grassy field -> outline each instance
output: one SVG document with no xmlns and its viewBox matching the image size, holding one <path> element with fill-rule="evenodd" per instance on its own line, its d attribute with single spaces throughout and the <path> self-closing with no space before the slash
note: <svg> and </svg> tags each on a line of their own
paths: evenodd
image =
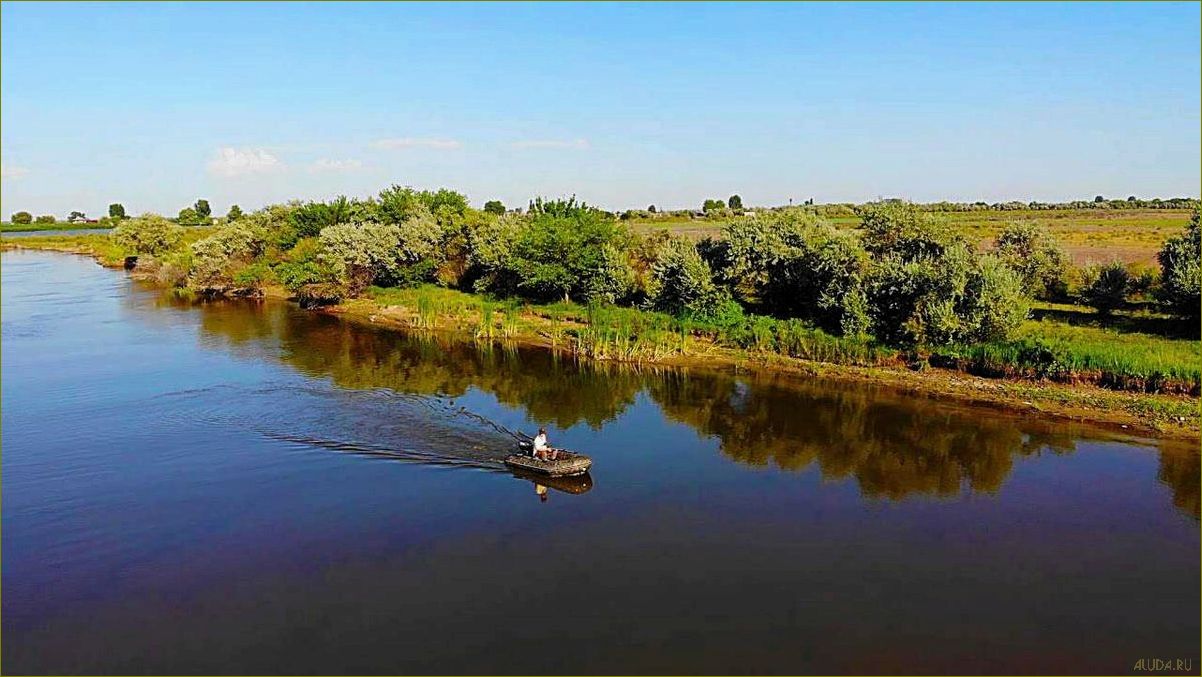
<svg viewBox="0 0 1202 677">
<path fill-rule="evenodd" d="M 10 222 L 0 222 L 0 232 L 27 232 L 48 230 L 75 230 L 108 229 L 110 226 L 95 223 L 72 223 L 66 222 L 46 223 L 14 224 Z"/>
<path fill-rule="evenodd" d="M 1180 232 L 1190 219 L 1190 211 L 1160 209 L 1098 210 L 1065 209 L 1061 210 L 1037 210 L 950 212 L 942 213 L 965 234 L 983 247 L 988 248 L 1007 223 L 1018 220 L 1031 220 L 1045 225 L 1060 241 L 1077 264 L 1108 261 L 1114 259 L 1130 263 L 1154 264 L 1163 240 Z M 722 224 L 721 220 L 694 219 L 665 217 L 654 219 L 635 219 L 628 222 L 638 233 L 663 229 L 695 239 L 718 235 Z M 859 224 L 857 217 L 838 217 L 829 219 L 840 226 L 852 228 Z"/>
</svg>

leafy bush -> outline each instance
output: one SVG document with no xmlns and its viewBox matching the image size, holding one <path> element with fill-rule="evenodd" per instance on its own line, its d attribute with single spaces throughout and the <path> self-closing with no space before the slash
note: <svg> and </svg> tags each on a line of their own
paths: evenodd
<svg viewBox="0 0 1202 677">
<path fill-rule="evenodd" d="M 382 286 L 392 286 L 414 283 L 430 279 L 436 266 L 434 255 L 438 243 L 436 227 L 430 220 L 413 219 L 399 225 L 374 223 L 342 224 L 326 227 L 319 235 L 322 251 L 319 258 L 355 293 L 373 283 Z"/>
<path fill-rule="evenodd" d="M 650 283 L 648 288 L 649 304 L 652 309 L 678 316 L 714 317 L 732 300 L 728 290 L 715 285 L 711 269 L 700 256 L 692 243 L 685 239 L 673 238 L 663 245 L 658 257 L 651 267 Z"/>
<path fill-rule="evenodd" d="M 1195 210 L 1185 232 L 1166 241 L 1158 255 L 1161 271 L 1159 299 L 1170 312 L 1183 317 L 1197 319 L 1200 315 L 1202 276 L 1200 269 L 1202 254 L 1199 211 Z"/>
<path fill-rule="evenodd" d="M 192 207 L 185 207 L 178 212 L 177 223 L 182 226 L 194 226 L 206 224 L 209 220 L 202 216 Z"/>
<path fill-rule="evenodd" d="M 1023 278 L 996 256 L 984 256 L 978 258 L 966 285 L 964 298 L 958 310 L 963 328 L 960 336 L 972 341 L 989 341 L 1004 340 L 1015 332 L 1027 317 L 1030 309 L 1030 302 L 1025 290 Z"/>
<path fill-rule="evenodd" d="M 1033 297 L 1053 300 L 1065 299 L 1068 290 L 1067 277 L 1069 266 L 1068 257 L 1056 239 L 1042 226 L 1036 223 L 1024 221 L 1011 223 L 1005 227 L 996 240 L 996 248 L 1001 260 L 1021 277 L 1025 291 Z"/>
<path fill-rule="evenodd" d="M 33 217 L 31 213 L 26 211 L 19 211 L 11 214 L 11 221 L 13 224 L 26 225 L 33 223 Z"/>
<path fill-rule="evenodd" d="M 191 276 L 192 284 L 200 286 L 220 286 L 236 280 L 237 273 L 263 254 L 267 244 L 268 233 L 266 215 L 256 215 L 225 225 L 212 234 L 192 244 L 193 265 Z"/>
<path fill-rule="evenodd" d="M 538 300 L 572 299 L 588 302 L 599 301 L 612 302 L 626 294 L 633 283 L 633 274 L 626 259 L 627 234 L 612 217 L 573 199 L 544 202 L 537 199 L 531 206 L 532 218 L 529 226 L 521 231 L 513 246 L 509 265 L 516 274 L 519 291 Z"/>
<path fill-rule="evenodd" d="M 924 256 L 910 260 L 899 257 L 885 259 L 876 265 L 867 281 L 867 306 L 872 319 L 873 333 L 881 340 L 889 344 L 935 346 L 956 343 L 1004 339 L 1019 326 L 1029 310 L 1029 302 L 1023 292 L 1020 277 L 994 257 L 979 257 L 965 244 L 946 248 L 939 256 Z"/>
<path fill-rule="evenodd" d="M 115 227 L 110 236 L 115 243 L 128 253 L 142 255 L 159 255 L 175 247 L 182 239 L 184 232 L 183 228 L 158 215 L 145 214 L 141 216 L 127 220 Z"/>
<path fill-rule="evenodd" d="M 527 225 L 526 218 L 515 215 L 506 215 L 499 218 L 485 220 L 466 233 L 466 246 L 468 270 L 464 278 L 477 292 L 491 292 L 503 296 L 515 294 L 520 280 L 516 272 L 510 265 L 513 250 L 522 231 Z"/>
<path fill-rule="evenodd" d="M 309 202 L 295 206 L 289 213 L 289 221 L 292 227 L 295 239 L 317 236 L 323 228 L 351 221 L 351 208 L 350 201 L 345 197 L 341 196 L 329 203 L 319 202 Z"/>
<path fill-rule="evenodd" d="M 875 256 L 899 259 L 904 262 L 940 256 L 949 248 L 964 244 L 965 240 L 951 229 L 947 222 L 908 203 L 885 202 L 870 204 L 862 210 L 860 228 L 863 234 L 863 246 Z"/>
<path fill-rule="evenodd" d="M 427 212 L 441 224 L 449 223 L 466 213 L 469 207 L 467 198 L 463 194 L 447 189 L 440 189 L 436 191 L 419 190 L 409 187 L 394 185 L 380 192 L 378 199 L 378 213 L 381 221 L 392 224 L 398 224 L 418 216 L 423 212 Z"/>
<path fill-rule="evenodd" d="M 1123 263 L 1115 261 L 1102 265 L 1090 266 L 1083 271 L 1084 286 L 1081 293 L 1081 299 L 1085 304 L 1095 308 L 1099 313 L 1106 314 L 1124 306 L 1131 287 L 1132 280 L 1129 271 Z"/>
<path fill-rule="evenodd" d="M 835 228 L 811 214 L 794 209 L 732 222 L 724 227 L 725 245 L 705 240 L 700 247 L 704 258 L 718 264 L 719 278 L 732 285 L 738 295 L 747 302 L 758 303 L 774 314 L 811 320 L 829 330 L 854 335 L 864 333 L 869 323 L 862 283 L 869 266 L 868 256 L 853 234 Z"/>
</svg>

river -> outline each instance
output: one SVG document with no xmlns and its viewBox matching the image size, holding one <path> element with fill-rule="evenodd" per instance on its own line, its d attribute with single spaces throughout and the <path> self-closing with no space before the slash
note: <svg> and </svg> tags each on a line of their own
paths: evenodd
<svg viewBox="0 0 1202 677">
<path fill-rule="evenodd" d="M 76 255 L 15 251 L 2 254 L 2 666 L 4 673 L 857 673 L 1129 673 L 1140 659 L 1187 659 L 1199 671 L 1199 459 L 1196 444 L 1119 437 L 1100 429 L 937 402 L 880 388 L 764 375 L 585 365 L 538 350 L 406 336 L 273 302 L 186 303 Z M 538 492 L 536 483 L 503 470 L 510 439 L 499 429 L 535 430 L 541 423 L 554 443 L 591 454 L 596 464 L 588 477 Z"/>
</svg>

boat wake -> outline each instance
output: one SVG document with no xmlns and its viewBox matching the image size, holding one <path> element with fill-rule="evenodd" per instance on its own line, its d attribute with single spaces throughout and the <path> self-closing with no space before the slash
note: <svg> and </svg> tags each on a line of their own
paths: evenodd
<svg viewBox="0 0 1202 677">
<path fill-rule="evenodd" d="M 229 383 L 163 394 L 155 398 L 163 417 L 224 428 L 250 431 L 269 439 L 307 447 L 380 459 L 505 472 L 503 458 L 512 452 L 518 434 L 501 424 L 467 408 L 446 397 L 401 393 L 385 389 L 355 390 L 340 388 L 327 383 L 310 381 L 261 384 L 246 387 Z"/>
</svg>

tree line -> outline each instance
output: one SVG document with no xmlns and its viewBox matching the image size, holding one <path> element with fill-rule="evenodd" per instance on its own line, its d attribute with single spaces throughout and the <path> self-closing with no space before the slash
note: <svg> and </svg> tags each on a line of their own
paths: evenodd
<svg viewBox="0 0 1202 677">
<path fill-rule="evenodd" d="M 725 222 L 719 236 L 696 242 L 662 232 L 640 235 L 629 230 L 618 217 L 572 198 L 532 201 L 524 213 L 495 206 L 477 211 L 459 192 L 391 186 L 372 198 L 287 203 L 220 219 L 214 232 L 184 247 L 184 227 L 152 214 L 122 221 L 111 236 L 128 253 L 147 255 L 165 281 L 214 293 L 244 293 L 266 284 L 281 284 L 304 303 L 328 303 L 359 295 L 370 285 L 387 287 L 430 283 L 466 291 L 543 303 L 563 301 L 636 307 L 715 325 L 745 324 L 751 314 L 801 321 L 831 334 L 899 346 L 938 346 L 1003 340 L 1026 318 L 1032 298 L 1085 301 L 1105 312 L 1121 306 L 1130 295 L 1142 289 L 1171 313 L 1197 318 L 1199 310 L 1199 229 L 1197 212 L 1184 232 L 1163 244 L 1158 276 L 1136 275 L 1120 264 L 1076 270 L 1053 237 L 1037 223 L 1019 222 L 1007 226 L 990 253 L 980 251 L 938 214 L 904 202 L 883 202 L 864 207 L 856 229 L 839 228 L 804 208 L 776 210 Z"/>
</svg>

